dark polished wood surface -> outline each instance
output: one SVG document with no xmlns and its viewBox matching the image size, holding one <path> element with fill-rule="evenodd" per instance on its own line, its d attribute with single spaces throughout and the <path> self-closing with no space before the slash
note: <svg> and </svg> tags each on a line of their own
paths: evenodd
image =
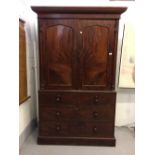
<svg viewBox="0 0 155 155">
<path fill-rule="evenodd" d="M 72 83 L 72 64 L 73 46 L 73 31 L 71 27 L 63 25 L 55 25 L 48 27 L 46 30 L 46 39 L 47 59 L 48 65 L 47 63 L 48 75 L 48 84 L 54 85 L 58 84 L 56 85 L 71 85 Z"/>
<path fill-rule="evenodd" d="M 115 144 L 114 128 L 115 120 L 115 106 L 116 102 L 115 81 L 116 60 L 117 50 L 118 26 L 118 20 L 120 16 L 127 8 L 123 7 L 31 7 L 38 14 L 39 36 L 40 78 L 39 103 L 39 127 L 38 144 L 56 144 L 91 145 L 101 145 L 114 146 Z"/>
<path fill-rule="evenodd" d="M 102 146 L 114 146 L 116 145 L 116 141 L 115 138 L 104 138 L 96 137 L 98 138 L 92 137 L 55 137 L 47 136 L 49 137 L 45 136 L 38 136 L 38 144 L 47 145 L 51 145 L 49 144 L 56 145 L 85 145 Z"/>
<path fill-rule="evenodd" d="M 109 90 L 114 89 L 113 87 L 115 80 L 112 84 L 112 76 L 114 75 L 115 67 L 115 63 L 112 63 L 112 58 L 115 53 L 113 44 L 116 22 L 112 20 L 107 21 L 97 20 L 60 20 L 53 20 L 41 19 L 39 25 L 40 23 L 40 31 L 42 40 L 40 40 L 40 44 L 44 45 L 40 48 L 40 61 L 41 66 L 40 70 L 41 76 L 41 87 L 48 89 L 83 89 L 96 90 L 100 89 L 103 90 L 107 89 Z"/>
<path fill-rule="evenodd" d="M 116 93 L 106 92 L 108 93 L 99 92 L 101 93 L 89 92 L 47 92 L 41 91 L 39 97 L 40 104 L 39 109 L 41 109 L 39 113 L 39 118 L 41 122 L 39 126 L 39 135 L 45 136 L 75 136 L 73 135 L 88 137 L 86 136 L 105 137 L 109 137 L 114 135 L 114 130 L 113 128 L 114 124 L 115 103 Z"/>
<path fill-rule="evenodd" d="M 37 12 L 38 14 L 41 13 L 49 14 L 50 13 L 88 13 L 93 14 L 97 13 L 102 14 L 108 13 L 109 14 L 120 14 L 124 12 L 125 10 L 126 12 L 127 7 L 72 7 L 74 6 L 70 7 L 66 7 L 64 6 L 62 7 L 58 6 L 60 7 L 54 6 L 52 7 L 48 6 L 50 7 L 46 6 L 46 7 L 33 6 L 31 7 L 33 11 Z"/>
<path fill-rule="evenodd" d="M 100 89 L 111 89 L 110 83 L 111 79 L 111 72 L 110 74 L 111 69 L 109 63 L 110 59 L 109 52 L 113 52 L 111 50 L 112 45 L 111 42 L 113 38 L 114 26 L 115 22 L 111 21 L 93 20 L 85 20 L 83 21 L 79 21 L 79 29 L 82 34 L 81 35 L 81 39 L 80 43 L 82 44 L 81 47 L 82 47 L 79 52 L 80 57 L 81 73 L 80 75 L 82 76 L 81 78 L 82 88 L 85 89 L 93 89 L 97 89 L 98 86 L 100 86 Z"/>
</svg>

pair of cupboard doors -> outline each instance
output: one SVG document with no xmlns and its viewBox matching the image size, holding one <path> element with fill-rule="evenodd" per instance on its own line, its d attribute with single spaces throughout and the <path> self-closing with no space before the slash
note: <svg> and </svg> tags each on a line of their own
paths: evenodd
<svg viewBox="0 0 155 155">
<path fill-rule="evenodd" d="M 39 19 L 39 26 L 40 66 L 40 85 L 41 89 L 56 89 L 67 90 L 71 89 L 90 90 L 113 90 L 115 83 L 115 73 L 116 57 L 118 20 L 114 20 L 106 19 L 108 20 L 96 19 Z"/>
</svg>

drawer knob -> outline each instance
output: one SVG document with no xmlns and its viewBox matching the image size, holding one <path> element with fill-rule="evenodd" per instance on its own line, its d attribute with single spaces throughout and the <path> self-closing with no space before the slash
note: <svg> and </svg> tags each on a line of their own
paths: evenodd
<svg viewBox="0 0 155 155">
<path fill-rule="evenodd" d="M 60 101 L 60 97 L 58 97 L 57 96 L 56 101 Z"/>
<path fill-rule="evenodd" d="M 97 127 L 93 127 L 93 132 L 96 133 L 97 131 Z"/>
<path fill-rule="evenodd" d="M 61 97 L 59 95 L 56 97 L 56 101 L 59 102 L 61 101 Z"/>
<path fill-rule="evenodd" d="M 95 117 L 96 119 L 99 115 L 98 112 L 93 112 L 94 119 Z"/>
<path fill-rule="evenodd" d="M 99 101 L 98 96 L 95 96 L 95 103 L 98 103 Z"/>
<path fill-rule="evenodd" d="M 95 102 L 98 103 L 100 101 L 97 99 L 95 99 Z"/>
<path fill-rule="evenodd" d="M 56 131 L 60 131 L 61 129 L 60 125 L 57 125 L 56 127 Z"/>
<path fill-rule="evenodd" d="M 58 111 L 56 112 L 56 116 L 60 116 L 61 113 Z"/>
</svg>

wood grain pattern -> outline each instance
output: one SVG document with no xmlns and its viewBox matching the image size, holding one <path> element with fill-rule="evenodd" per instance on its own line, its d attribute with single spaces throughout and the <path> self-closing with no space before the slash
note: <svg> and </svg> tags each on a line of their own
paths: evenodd
<svg viewBox="0 0 155 155">
<path fill-rule="evenodd" d="M 76 24 L 75 26 L 74 21 L 62 20 L 48 20 L 44 19 L 46 20 L 40 20 L 39 25 L 40 23 L 40 42 L 41 46 L 40 51 L 40 65 L 41 63 L 40 70 L 41 88 L 45 89 L 72 89 L 76 87 L 76 78 L 77 63 L 75 53 L 76 43 L 75 30 Z"/>
<path fill-rule="evenodd" d="M 73 39 L 73 35 L 72 28 L 62 25 L 57 25 L 49 27 L 46 30 L 46 46 L 48 58 L 48 83 L 51 84 L 55 84 L 59 85 L 60 84 L 67 85 L 71 85 L 72 83 L 72 63 Z"/>
<path fill-rule="evenodd" d="M 81 20 L 83 21 L 79 21 L 78 26 L 79 24 L 79 30 L 81 34 L 79 38 L 79 42 L 82 44 L 78 46 L 82 47 L 81 48 L 79 52 L 80 54 L 80 62 L 81 74 L 80 72 L 81 78 L 81 85 L 82 89 L 91 89 L 95 90 L 102 89 L 100 90 L 106 89 L 110 90 L 112 87 L 112 76 L 111 71 L 113 67 L 115 67 L 110 57 L 114 57 L 113 56 L 109 56 L 109 52 L 110 53 L 114 54 L 115 52 L 112 48 L 113 46 L 112 41 L 113 43 L 114 35 L 114 31 L 115 21 L 111 20 L 106 21 L 102 20 Z"/>
<path fill-rule="evenodd" d="M 100 89 L 103 90 L 105 89 L 109 90 L 113 88 L 111 86 L 115 84 L 111 82 L 112 80 L 112 71 L 115 66 L 112 62 L 113 60 L 109 57 L 108 53 L 111 52 L 114 54 L 113 45 L 110 43 L 113 42 L 115 21 L 109 20 L 110 21 L 94 20 L 86 20 L 82 21 L 76 20 L 54 20 L 50 21 L 45 19 L 40 21 L 41 28 L 41 36 L 44 36 L 44 40 L 41 40 L 40 43 L 43 47 L 40 52 L 40 64 L 42 64 L 40 68 L 41 74 L 40 76 L 41 84 L 46 82 L 46 87 L 49 89 L 91 89 L 96 90 Z M 43 89 L 44 87 L 45 84 L 43 84 Z"/>
<path fill-rule="evenodd" d="M 106 87 L 107 76 L 106 78 L 107 64 L 108 46 L 108 30 L 106 27 L 98 26 L 90 26 L 84 28 L 82 36 L 83 36 L 83 51 L 82 55 L 83 63 L 83 85 L 105 85 Z"/>
</svg>

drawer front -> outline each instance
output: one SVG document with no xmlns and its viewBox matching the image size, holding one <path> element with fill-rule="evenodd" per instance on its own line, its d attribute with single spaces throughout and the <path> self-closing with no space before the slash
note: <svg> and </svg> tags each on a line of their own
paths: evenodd
<svg viewBox="0 0 155 155">
<path fill-rule="evenodd" d="M 71 93 L 57 92 L 40 92 L 39 95 L 39 104 L 42 105 L 51 105 L 58 106 L 67 105 L 65 106 L 71 105 L 75 102 L 76 98 L 75 99 L 76 95 L 75 93 Z"/>
<path fill-rule="evenodd" d="M 79 106 L 77 114 L 80 121 L 81 120 L 96 121 L 113 121 L 114 119 L 114 115 L 115 107 L 114 105 L 106 104 L 107 105 L 91 106 L 83 106 L 85 107 Z"/>
<path fill-rule="evenodd" d="M 67 106 L 68 105 L 74 105 L 72 104 L 79 105 L 96 105 L 111 104 L 115 104 L 116 93 L 114 92 L 94 92 L 96 91 L 90 92 L 83 92 L 79 91 L 69 92 L 56 92 L 58 91 L 52 92 L 48 92 L 44 91 L 46 92 L 40 92 L 39 95 L 39 104 L 44 105 L 58 105 L 56 106 L 62 105 L 62 104 Z"/>
<path fill-rule="evenodd" d="M 97 106 L 99 105 L 114 104 L 115 104 L 116 93 L 114 92 L 115 93 L 111 92 L 81 92 L 83 93 L 78 93 L 77 96 L 77 103 L 84 105 L 82 106 L 86 105 L 90 105 L 88 106 L 93 105 Z"/>
<path fill-rule="evenodd" d="M 54 121 L 73 120 L 71 119 L 76 120 L 77 118 L 77 114 L 76 116 L 74 108 L 69 107 L 65 106 L 60 107 L 62 108 L 58 107 L 44 106 L 40 106 L 39 111 L 39 117 L 40 121 Z"/>
<path fill-rule="evenodd" d="M 71 122 L 64 122 L 66 121 L 60 122 L 56 122 L 52 121 L 54 122 L 44 122 L 40 123 L 39 131 L 39 135 L 42 136 L 51 136 L 57 137 L 61 136 L 63 137 L 68 136 L 66 137 L 70 136 L 73 137 L 71 136 L 77 137 L 75 136 L 86 137 L 113 137 L 114 133 L 113 127 L 114 127 L 113 123 L 111 122 L 102 122 L 98 123 L 90 122 L 81 121 Z"/>
<path fill-rule="evenodd" d="M 93 106 L 95 105 L 89 106 L 84 106 L 81 104 L 82 105 L 64 106 L 62 105 L 61 107 L 55 106 L 42 106 L 42 104 L 39 108 L 39 117 L 41 121 L 50 121 L 65 120 L 69 121 L 72 120 L 76 121 L 80 120 L 80 121 L 84 120 L 91 121 L 113 121 L 114 119 L 114 113 L 115 109 L 114 105 L 109 104 L 103 105 Z"/>
</svg>

